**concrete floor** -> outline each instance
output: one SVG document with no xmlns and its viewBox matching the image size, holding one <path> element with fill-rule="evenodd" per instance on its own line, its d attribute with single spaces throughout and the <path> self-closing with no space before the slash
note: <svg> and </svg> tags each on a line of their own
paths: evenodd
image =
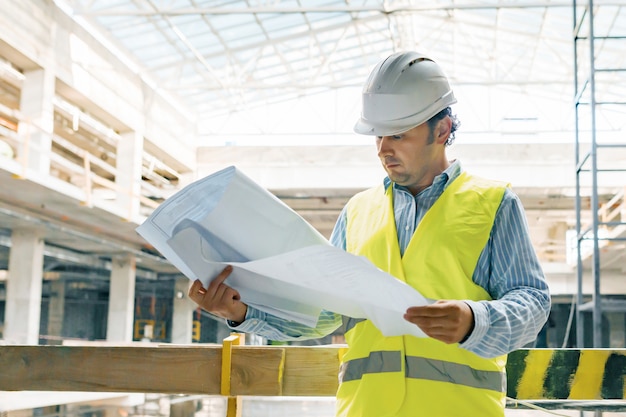
<svg viewBox="0 0 626 417">
<path fill-rule="evenodd" d="M 294 416 L 305 417 L 334 417 L 334 399 L 325 397 L 311 397 L 306 399 L 298 398 L 288 398 L 247 397 L 243 399 L 242 417 L 290 417 Z M 584 417 L 596 416 L 593 411 L 582 412 L 574 410 L 520 410 L 506 409 L 505 417 L 536 417 L 547 416 Z M 208 397 L 203 400 L 202 410 L 196 412 L 195 417 L 222 417 L 226 415 L 225 399 L 221 397 Z M 626 412 L 606 412 L 596 415 L 606 417 L 626 417 Z"/>
<path fill-rule="evenodd" d="M 70 397 L 66 398 L 68 405 L 63 414 L 68 417 L 77 417 L 89 415 L 85 410 L 90 410 L 92 415 L 102 415 L 109 417 L 191 417 L 226 417 L 226 398 L 219 396 L 182 397 L 153 394 L 137 394 L 138 398 L 131 396 L 124 401 L 112 398 L 115 394 L 96 393 L 99 399 L 92 398 L 89 393 L 71 393 L 81 396 L 74 399 L 78 403 L 72 404 Z M 242 417 L 334 417 L 334 399 L 330 397 L 244 397 L 242 403 Z M 15 402 L 19 399 L 30 401 L 32 406 L 45 407 L 46 394 L 59 396 L 59 393 L 44 393 L 40 392 L 22 393 L 4 393 L 5 397 L 0 396 L 0 416 L 13 417 L 53 416 L 40 407 L 40 413 L 33 413 L 33 409 L 9 409 L 11 397 Z M 605 412 L 596 414 L 592 411 L 581 412 L 574 410 L 526 410 L 506 409 L 505 417 L 538 417 L 547 416 L 582 417 L 626 417 L 626 412 Z M 176 413 L 170 406 L 176 401 L 195 401 L 188 407 L 178 408 Z M 84 400 L 91 405 L 86 409 Z"/>
</svg>

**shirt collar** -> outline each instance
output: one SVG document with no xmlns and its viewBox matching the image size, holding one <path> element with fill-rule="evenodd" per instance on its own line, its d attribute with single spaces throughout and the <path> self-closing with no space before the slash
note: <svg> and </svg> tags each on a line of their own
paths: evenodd
<svg viewBox="0 0 626 417">
<path fill-rule="evenodd" d="M 427 188 L 427 189 L 433 186 L 440 187 L 444 190 L 455 179 L 459 176 L 462 171 L 461 162 L 457 159 L 450 164 L 448 168 L 434 178 L 432 185 Z M 384 185 L 385 192 L 392 183 L 388 176 L 386 176 L 383 181 Z M 400 185 L 394 184 L 395 189 L 401 189 L 406 190 L 406 188 Z"/>
</svg>

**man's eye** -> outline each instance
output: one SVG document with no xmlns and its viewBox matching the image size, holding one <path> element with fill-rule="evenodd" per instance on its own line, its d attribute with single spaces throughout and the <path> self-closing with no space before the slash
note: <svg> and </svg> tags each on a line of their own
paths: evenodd
<svg viewBox="0 0 626 417">
<path fill-rule="evenodd" d="M 402 135 L 393 135 L 389 136 L 386 136 L 394 140 L 398 140 L 402 139 Z M 379 141 L 381 141 L 385 136 L 376 136 L 376 140 Z"/>
</svg>

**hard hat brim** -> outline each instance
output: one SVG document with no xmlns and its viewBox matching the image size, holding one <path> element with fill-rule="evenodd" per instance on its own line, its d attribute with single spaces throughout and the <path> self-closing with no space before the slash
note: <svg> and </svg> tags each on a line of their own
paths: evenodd
<svg viewBox="0 0 626 417">
<path fill-rule="evenodd" d="M 360 134 L 374 136 L 387 136 L 396 135 L 407 131 L 424 123 L 441 111 L 451 105 L 455 104 L 457 101 L 452 91 L 449 92 L 427 108 L 417 113 L 401 119 L 387 121 L 379 120 L 370 120 L 366 118 L 362 114 L 355 124 L 353 129 L 355 133 Z"/>
</svg>

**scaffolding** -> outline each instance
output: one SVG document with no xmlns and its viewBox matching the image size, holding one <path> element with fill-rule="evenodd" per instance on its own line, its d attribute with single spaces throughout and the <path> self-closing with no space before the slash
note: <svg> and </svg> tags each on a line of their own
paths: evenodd
<svg viewBox="0 0 626 417">
<path fill-rule="evenodd" d="M 616 158 L 598 158 L 599 152 L 610 152 L 613 156 L 626 149 L 626 143 L 616 143 L 615 138 L 622 127 L 600 125 L 599 115 L 603 115 L 602 122 L 606 123 L 608 114 L 626 110 L 626 104 L 619 92 L 626 84 L 626 69 L 618 66 L 626 64 L 602 58 L 611 51 L 619 50 L 619 44 L 626 45 L 626 33 L 616 33 L 621 30 L 618 24 L 601 25 L 602 33 L 597 33 L 594 24 L 600 18 L 610 17 L 613 22 L 618 22 L 622 11 L 616 5 L 613 11 L 610 6 L 594 6 L 593 0 L 579 4 L 573 0 L 574 43 L 575 151 L 576 181 L 576 197 L 575 201 L 577 248 L 576 342 L 578 347 L 583 347 L 585 343 L 584 325 L 585 313 L 592 313 L 593 347 L 608 347 L 603 334 L 603 312 L 626 312 L 626 301 L 603 297 L 601 291 L 601 271 L 607 263 L 601 256 L 612 256 L 614 263 L 617 251 L 618 261 L 623 263 L 625 250 L 617 243 L 626 241 L 626 213 L 623 180 L 621 189 L 613 189 L 608 196 L 604 184 L 599 180 L 599 176 L 619 172 L 626 172 L 625 164 L 611 164 Z M 585 303 L 584 294 L 585 271 L 590 271 L 592 282 L 591 301 Z M 583 224 L 582 213 L 587 207 L 587 198 L 589 198 L 588 206 L 590 215 L 587 223 Z M 582 189 L 585 179 L 590 191 L 588 197 L 583 197 Z"/>
</svg>

